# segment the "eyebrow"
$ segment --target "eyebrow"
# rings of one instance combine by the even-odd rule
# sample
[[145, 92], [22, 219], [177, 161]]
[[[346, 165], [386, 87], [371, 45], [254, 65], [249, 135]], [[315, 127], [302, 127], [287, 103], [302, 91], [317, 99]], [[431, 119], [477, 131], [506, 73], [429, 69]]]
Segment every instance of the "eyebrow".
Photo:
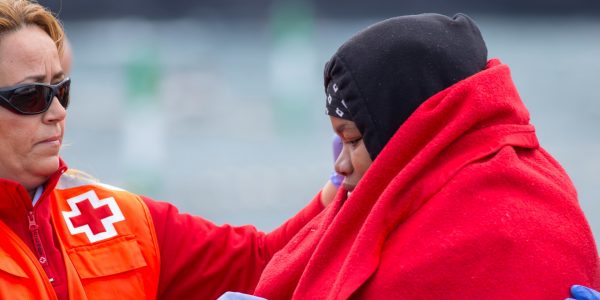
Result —
[[355, 126], [350, 126], [353, 124], [349, 124], [346, 123], [342, 124], [337, 127], [336, 126], [336, 131], [341, 132], [347, 129], [354, 129], [358, 130], [359, 129]]
[[[24, 78], [21, 82], [28, 81], [26, 80], [31, 80], [35, 82], [43, 82], [46, 76], [44, 75], [32, 75]], [[65, 77], [64, 73], [62, 71], [53, 75], [51, 82], [53, 82], [59, 79], [61, 79]]]
[[343, 135], [343, 133], [346, 127], [347, 127], [346, 124], [343, 124], [335, 128], [335, 132], [340, 135]]
[[56, 80], [65, 78], [66, 75], [61, 71], [61, 72], [54, 74], [52, 78], [52, 81], [55, 81]]

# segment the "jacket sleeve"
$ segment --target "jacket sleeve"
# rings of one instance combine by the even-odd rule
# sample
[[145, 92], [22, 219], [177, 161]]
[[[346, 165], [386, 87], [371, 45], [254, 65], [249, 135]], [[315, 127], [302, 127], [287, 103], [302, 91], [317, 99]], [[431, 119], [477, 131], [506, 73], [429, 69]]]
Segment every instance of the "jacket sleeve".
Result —
[[226, 291], [234, 291], [251, 293], [257, 283], [263, 269], [274, 253], [280, 249], [307, 223], [323, 209], [319, 193], [308, 205], [295, 216], [270, 233], [264, 233], [249, 225], [237, 227], [228, 225], [218, 226], [200, 217], [179, 213], [178, 209], [170, 203], [157, 201], [141, 196], [148, 207], [153, 220], [159, 245], [161, 265], [158, 292], [158, 299], [185, 299], [191, 296], [195, 299], [215, 299]]

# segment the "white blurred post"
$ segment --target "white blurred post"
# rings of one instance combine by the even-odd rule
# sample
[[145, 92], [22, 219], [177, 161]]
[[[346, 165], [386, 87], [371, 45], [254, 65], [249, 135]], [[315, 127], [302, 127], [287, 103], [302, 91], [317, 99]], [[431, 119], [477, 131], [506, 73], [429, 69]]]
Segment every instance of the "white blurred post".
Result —
[[164, 167], [166, 151], [166, 120], [162, 107], [162, 102], [159, 98], [160, 70], [159, 58], [156, 52], [150, 47], [139, 47], [125, 67], [126, 87], [127, 95], [125, 103], [125, 112], [122, 127], [122, 159], [124, 163], [126, 175], [125, 181], [128, 188], [135, 192], [158, 197], [162, 189], [161, 171]]

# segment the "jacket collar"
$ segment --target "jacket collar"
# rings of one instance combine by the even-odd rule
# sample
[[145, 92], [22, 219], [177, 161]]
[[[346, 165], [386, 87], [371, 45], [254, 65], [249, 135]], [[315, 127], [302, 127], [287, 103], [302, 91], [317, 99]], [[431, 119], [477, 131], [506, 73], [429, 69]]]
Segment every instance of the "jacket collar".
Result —
[[[22, 209], [31, 210], [32, 208], [32, 200], [24, 186], [16, 181], [0, 178], [0, 210]], [[41, 196], [39, 202], [44, 201], [54, 189], [60, 177], [68, 168], [65, 162], [59, 157], [59, 167], [48, 179], [44, 184], [44, 191]]]

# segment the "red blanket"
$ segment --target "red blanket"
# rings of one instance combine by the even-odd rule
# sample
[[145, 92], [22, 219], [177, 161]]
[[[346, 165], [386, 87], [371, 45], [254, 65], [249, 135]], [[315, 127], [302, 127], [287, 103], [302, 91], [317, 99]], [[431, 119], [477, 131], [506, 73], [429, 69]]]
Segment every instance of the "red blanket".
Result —
[[304, 228], [271, 261], [265, 270], [254, 294], [271, 299], [517, 299], [563, 299], [569, 296], [569, 287], [576, 283], [600, 288], [600, 277], [598, 253], [590, 229], [578, 204], [575, 188], [561, 166], [539, 146], [533, 126], [529, 124], [529, 113], [521, 101], [510, 76], [509, 68], [496, 60], [491, 60], [485, 70], [427, 99], [401, 127], [380, 154], [349, 198], [342, 189], [333, 204]]

